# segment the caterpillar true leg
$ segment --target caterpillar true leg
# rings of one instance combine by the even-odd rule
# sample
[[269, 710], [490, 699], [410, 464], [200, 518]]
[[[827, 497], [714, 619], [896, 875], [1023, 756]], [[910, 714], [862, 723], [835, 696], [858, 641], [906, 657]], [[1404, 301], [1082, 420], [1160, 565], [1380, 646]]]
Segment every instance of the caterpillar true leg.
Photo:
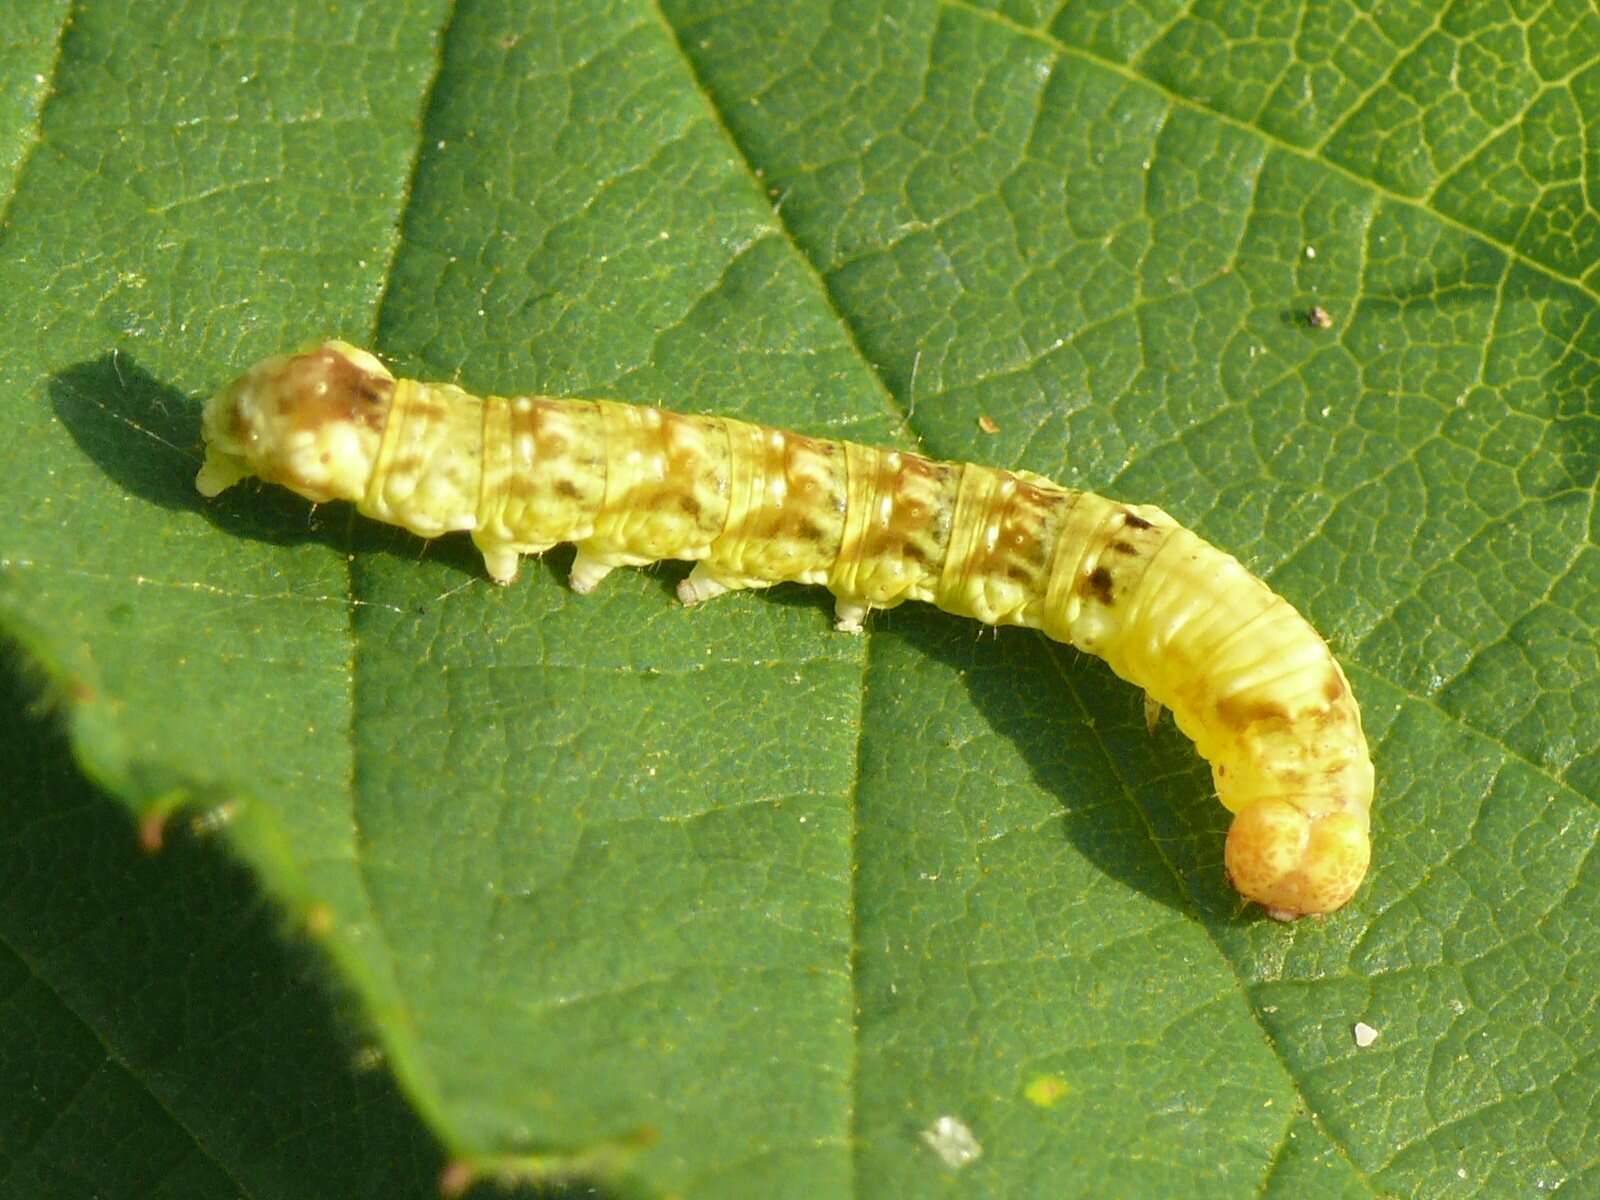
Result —
[[485, 540], [480, 530], [474, 529], [472, 533], [473, 541], [484, 559], [486, 572], [497, 585], [508, 585], [515, 581], [520, 572], [520, 561], [523, 556], [541, 554], [552, 547], [554, 543], [538, 544], [518, 543], [498, 543]]
[[515, 582], [520, 570], [520, 556], [515, 550], [501, 549], [483, 550], [486, 572], [495, 583], [504, 586]]
[[684, 606], [692, 606], [730, 592], [770, 586], [770, 581], [730, 575], [714, 571], [703, 561], [698, 561], [694, 566], [689, 575], [679, 582], [676, 589], [677, 598]]
[[592, 553], [580, 542], [569, 573], [569, 585], [572, 591], [584, 596], [593, 592], [600, 582], [617, 567], [627, 564], [614, 556]]
[[1145, 691], [1143, 701], [1144, 717], [1148, 732], [1153, 733], [1159, 723], [1163, 708], [1162, 703], [1149, 692]]
[[835, 605], [835, 629], [840, 632], [855, 634], [863, 633], [865, 620], [870, 610], [871, 606], [839, 598]]
[[1356, 702], [1326, 644], [1296, 611], [1236, 561], [1152, 507], [1122, 504], [1030, 475], [799, 435], [738, 422], [615, 403], [532, 396], [478, 398], [453, 386], [395, 379], [373, 355], [336, 341], [265, 360], [206, 403], [207, 456], [196, 485], [207, 496], [252, 473], [317, 501], [351, 499], [364, 514], [428, 536], [469, 529], [497, 583], [515, 579], [518, 556], [564, 541], [578, 544], [570, 586], [586, 593], [614, 568], [671, 558], [697, 561], [678, 591], [684, 603], [784, 580], [826, 585], [836, 598], [838, 628], [859, 632], [868, 611], [916, 599], [993, 625], [1020, 624], [1104, 658], [1116, 673], [1144, 689], [1147, 721], [1166, 707], [1210, 764], [1219, 800], [1235, 814], [1225, 848], [1226, 873], [1240, 892], [1280, 918], [1331, 911], [1349, 900], [1367, 871], [1373, 771]]

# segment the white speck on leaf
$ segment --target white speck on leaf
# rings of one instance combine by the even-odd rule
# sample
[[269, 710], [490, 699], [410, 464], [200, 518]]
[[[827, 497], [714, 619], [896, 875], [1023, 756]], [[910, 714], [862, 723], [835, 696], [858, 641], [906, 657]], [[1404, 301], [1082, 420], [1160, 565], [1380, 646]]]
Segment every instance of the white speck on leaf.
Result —
[[931, 1126], [920, 1133], [921, 1138], [934, 1152], [946, 1166], [952, 1169], [962, 1169], [982, 1155], [982, 1147], [969, 1127], [957, 1117], [946, 1115], [938, 1117]]
[[1366, 1048], [1370, 1046], [1377, 1040], [1379, 1035], [1378, 1030], [1364, 1022], [1357, 1022], [1352, 1029], [1355, 1042], [1358, 1048]]
[[238, 806], [231, 802], [226, 802], [207, 809], [193, 817], [190, 822], [191, 832], [197, 836], [204, 836], [215, 833], [230, 823], [237, 816]]

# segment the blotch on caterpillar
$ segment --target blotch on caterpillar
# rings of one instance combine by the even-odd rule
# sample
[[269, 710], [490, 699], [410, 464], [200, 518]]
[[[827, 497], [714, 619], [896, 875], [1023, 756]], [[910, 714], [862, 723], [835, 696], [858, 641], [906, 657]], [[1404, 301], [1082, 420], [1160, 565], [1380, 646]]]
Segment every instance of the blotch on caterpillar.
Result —
[[1109, 570], [1102, 566], [1096, 566], [1085, 578], [1086, 591], [1093, 596], [1102, 604], [1109, 607], [1113, 602], [1113, 579]]
[[915, 599], [991, 625], [1023, 625], [1105, 659], [1117, 674], [1142, 688], [1148, 725], [1166, 708], [1212, 766], [1218, 797], [1235, 815], [1225, 848], [1226, 873], [1240, 894], [1281, 918], [1333, 911], [1350, 899], [1367, 871], [1373, 771], [1355, 699], [1325, 642], [1294, 609], [1236, 561], [1152, 507], [1114, 502], [1025, 472], [954, 463], [654, 408], [540, 396], [476, 397], [452, 385], [397, 379], [369, 352], [331, 340], [265, 360], [207, 401], [203, 422], [207, 451], [195, 485], [209, 497], [250, 475], [281, 484], [314, 501], [349, 500], [364, 514], [426, 537], [468, 531], [496, 584], [514, 581], [520, 558], [569, 541], [577, 547], [568, 583], [576, 593], [592, 592], [615, 568], [678, 558], [696, 563], [676, 591], [685, 606], [785, 580], [824, 585], [836, 596], [836, 628], [860, 634], [871, 611]]

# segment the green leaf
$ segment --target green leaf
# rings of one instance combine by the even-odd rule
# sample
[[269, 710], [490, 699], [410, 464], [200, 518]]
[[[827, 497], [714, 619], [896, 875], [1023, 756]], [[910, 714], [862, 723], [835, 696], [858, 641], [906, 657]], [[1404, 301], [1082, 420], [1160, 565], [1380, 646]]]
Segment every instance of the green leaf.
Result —
[[[318, 982], [324, 975], [303, 944], [282, 943], [282, 920], [246, 873], [194, 839], [180, 838], [160, 857], [139, 853], [126, 819], [77, 774], [64, 746], [35, 716], [0, 728], [0, 790], [7, 819], [0, 902], [0, 1194], [36, 1200], [77, 1200], [85, 1196], [207, 1200], [224, 1196], [336, 1198], [358, 1196], [427, 1200], [444, 1163], [380, 1065], [377, 1046], [352, 1044]], [[0, 697], [10, 710], [25, 707], [24, 693], [7, 680]]]
[[[41, 1196], [412, 1196], [502, 1169], [515, 1179], [600, 1178], [617, 1192], [705, 1197], [891, 1195], [1487, 1196], [1599, 1183], [1600, 877], [1600, 556], [1596, 550], [1600, 249], [1591, 152], [1600, 124], [1600, 24], [1583, 5], [964, 4], [477, 2], [156, 6], [0, 0], [0, 309], [6, 317], [0, 613], [29, 695], [42, 695], [94, 791], [65, 769], [52, 736], [23, 720], [5, 734], [0, 781], [0, 1189]], [[328, 333], [375, 346], [399, 371], [487, 390], [613, 396], [1014, 466], [1168, 510], [1253, 566], [1330, 636], [1361, 701], [1379, 772], [1371, 879], [1347, 910], [1288, 928], [1238, 910], [1220, 871], [1224, 814], [1191, 747], [1098, 663], [1016, 629], [994, 634], [920, 608], [878, 615], [865, 639], [834, 636], [821, 594], [787, 587], [684, 612], [670, 601], [678, 567], [621, 574], [588, 599], [564, 589], [565, 550], [495, 590], [464, 538], [430, 544], [267, 489], [196, 495], [199, 400], [256, 357]]]

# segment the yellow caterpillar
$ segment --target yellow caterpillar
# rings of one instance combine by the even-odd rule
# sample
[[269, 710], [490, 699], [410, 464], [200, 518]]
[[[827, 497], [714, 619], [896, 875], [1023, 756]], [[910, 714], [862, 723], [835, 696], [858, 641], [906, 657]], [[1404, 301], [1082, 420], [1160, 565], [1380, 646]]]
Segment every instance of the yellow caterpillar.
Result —
[[868, 611], [917, 599], [990, 624], [1025, 625], [1098, 656], [1168, 709], [1211, 764], [1219, 799], [1234, 814], [1224, 860], [1234, 887], [1281, 919], [1331, 911], [1348, 901], [1367, 871], [1373, 772], [1356, 702], [1327, 645], [1298, 612], [1239, 564], [1153, 507], [1128, 505], [1058, 486], [1041, 477], [792, 434], [731, 419], [685, 415], [629, 404], [532, 396], [478, 398], [452, 385], [396, 380], [371, 353], [330, 340], [295, 354], [267, 358], [205, 404], [206, 459], [195, 483], [208, 497], [253, 474], [315, 501], [352, 500], [363, 514], [427, 537], [468, 530], [496, 583], [513, 582], [521, 556], [576, 542], [571, 587], [586, 594], [613, 568], [672, 558], [696, 563], [677, 591], [684, 604], [786, 580], [825, 585], [837, 598], [838, 628], [858, 632]]

